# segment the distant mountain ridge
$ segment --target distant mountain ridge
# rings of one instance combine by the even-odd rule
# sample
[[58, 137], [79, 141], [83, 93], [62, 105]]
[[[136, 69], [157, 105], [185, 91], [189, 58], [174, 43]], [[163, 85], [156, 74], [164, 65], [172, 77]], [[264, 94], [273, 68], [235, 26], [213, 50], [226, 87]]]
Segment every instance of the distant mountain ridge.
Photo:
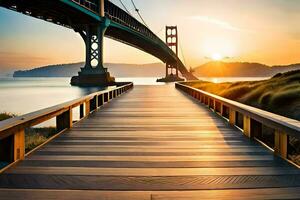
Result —
[[296, 64], [288, 65], [284, 65], [270, 66], [258, 63], [240, 62], [221, 62], [217, 61], [219, 62], [209, 62], [199, 66], [194, 69], [194, 74], [199, 77], [269, 77], [281, 72], [281, 73], [294, 70], [299, 70], [300, 68], [300, 63]]
[[[199, 77], [269, 77], [281, 72], [281, 73], [294, 70], [300, 70], [300, 64], [284, 65], [270, 66], [258, 63], [240, 62], [209, 62], [194, 68], [194, 74]], [[165, 74], [165, 65], [162, 63], [155, 63], [138, 65], [138, 64], [107, 63], [106, 63], [105, 65], [109, 70], [113, 76], [118, 77], [163, 77]], [[56, 65], [52, 65], [36, 68], [29, 70], [23, 70], [15, 71], [13, 75], [15, 77], [71, 77], [77, 75], [80, 68], [84, 66], [83, 61], [78, 63], [64, 64]]]
[[[158, 77], [163, 76], [165, 72], [165, 68], [164, 64], [160, 63], [143, 64], [141, 65], [135, 64], [109, 63], [104, 64], [109, 70], [112, 75], [118, 77]], [[13, 75], [15, 77], [71, 77], [77, 75], [80, 68], [84, 66], [83, 61], [78, 63], [65, 64], [55, 65], [51, 65], [32, 69], [28, 70], [23, 70], [15, 71]]]

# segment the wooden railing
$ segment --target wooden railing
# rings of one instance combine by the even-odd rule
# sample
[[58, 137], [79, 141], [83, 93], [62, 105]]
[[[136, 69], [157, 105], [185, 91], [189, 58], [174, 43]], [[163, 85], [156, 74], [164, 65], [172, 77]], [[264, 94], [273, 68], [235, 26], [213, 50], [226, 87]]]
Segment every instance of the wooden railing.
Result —
[[300, 139], [300, 122], [296, 120], [288, 118], [278, 115], [234, 101], [194, 88], [183, 83], [176, 83], [176, 88], [178, 88], [207, 106], [215, 112], [228, 120], [230, 124], [236, 126], [241, 129], [246, 136], [250, 138], [257, 138], [258, 135], [262, 134], [263, 128], [261, 127], [265, 126], [270, 128], [274, 130], [274, 145], [273, 149], [275, 154], [280, 156], [285, 159], [287, 158], [288, 150], [288, 140], [289, 136], [291, 136]]
[[25, 129], [38, 125], [42, 123], [51, 119], [56, 118], [56, 128], [57, 132], [61, 132], [72, 127], [74, 120], [73, 122], [72, 110], [77, 107], [79, 108], [79, 119], [82, 119], [114, 98], [115, 98], [129, 90], [134, 87], [132, 83], [129, 83], [122, 86], [109, 89], [90, 94], [81, 98], [64, 103], [28, 114], [22, 116], [16, 117], [0, 122], [0, 162], [13, 163], [19, 160], [24, 159], [25, 155]]

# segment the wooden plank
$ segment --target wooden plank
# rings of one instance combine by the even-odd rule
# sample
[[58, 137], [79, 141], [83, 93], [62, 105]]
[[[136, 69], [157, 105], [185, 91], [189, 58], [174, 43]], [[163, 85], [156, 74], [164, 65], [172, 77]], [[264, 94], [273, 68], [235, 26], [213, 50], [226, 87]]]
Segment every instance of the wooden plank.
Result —
[[39, 166], [56, 167], [89, 167], [96, 168], [94, 167], [107, 168], [207, 168], [211, 167], [216, 168], [227, 168], [250, 167], [290, 167], [290, 164], [284, 161], [280, 160], [266, 160], [260, 161], [256, 160], [246, 161], [248, 160], [236, 161], [96, 161], [92, 160], [83, 162], [80, 160], [26, 160], [18, 166], [34, 166], [41, 167]]
[[58, 190], [36, 189], [0, 189], [0, 200], [30, 200], [34, 199], [45, 200], [61, 199], [68, 200], [121, 200], [151, 200], [151, 192], [134, 192], [114, 191], [116, 192], [108, 191], [103, 191], [81, 190]]
[[12, 168], [4, 173], [7, 174], [33, 174], [74, 175], [80, 175], [103, 176], [122, 176], [126, 177], [130, 176], [141, 177], [145, 176], [149, 177], [156, 176], [199, 176], [241, 176], [246, 175], [250, 176], [266, 175], [264, 176], [273, 175], [289, 175], [291, 174], [300, 175], [300, 170], [296, 169], [292, 169], [289, 167], [274, 167], [238, 168], [239, 167], [231, 168], [103, 168], [73, 167], [48, 167], [24, 167]]
[[164, 86], [140, 86], [105, 105], [102, 109], [93, 113], [87, 118], [78, 123], [74, 127], [28, 157], [0, 176], [0, 199], [60, 199], [63, 195], [64, 199], [117, 199], [143, 200], [157, 199], [161, 200], [174, 199], [208, 199], [212, 197], [220, 197], [219, 199], [232, 199], [236, 197], [257, 197], [262, 199], [289, 198], [299, 194], [300, 180], [300, 170], [278, 157], [274, 157], [273, 153], [256, 142], [249, 140], [239, 131], [191, 98], [187, 98], [184, 94], [169, 85]]
[[152, 200], [191, 200], [208, 199], [206, 200], [214, 199], [231, 200], [234, 198], [248, 200], [252, 200], [263, 199], [267, 200], [282, 199], [280, 200], [289, 199], [297, 199], [300, 195], [300, 188], [277, 188], [273, 189], [267, 188], [269, 189], [253, 189], [249, 190], [245, 189], [231, 190], [216, 190], [210, 191], [212, 190], [196, 191], [171, 192], [165, 193], [152, 193]]
[[51, 146], [47, 146], [47, 147], [40, 149], [35, 153], [38, 154], [41, 152], [53, 152], [54, 155], [57, 152], [111, 152], [138, 152], [142, 153], [151, 152], [156, 152], [161, 153], [166, 152], [170, 153], [171, 152], [177, 153], [175, 152], [183, 153], [187, 152], [188, 153], [194, 152], [205, 153], [219, 153], [223, 154], [228, 153], [257, 153], [255, 152], [269, 153], [269, 151], [268, 150], [256, 147], [242, 148], [162, 148], [162, 147], [150, 149], [149, 148], [145, 148], [121, 147], [106, 147], [108, 146], [96, 147], [91, 148], [88, 146], [84, 147], [80, 146], [76, 147], [54, 146], [56, 147]]
[[90, 160], [99, 161], [155, 161], [209, 161], [237, 161], [248, 160], [246, 161], [255, 160], [274, 160], [274, 156], [269, 155], [255, 156], [180, 156], [182, 157], [176, 156], [69, 156], [59, 156], [61, 155], [45, 156], [33, 155], [27, 160], [79, 160], [86, 161]]
[[75, 148], [71, 151], [64, 151], [60, 150], [54, 151], [39, 151], [34, 154], [37, 155], [47, 156], [52, 155], [65, 155], [76, 156], [74, 155], [81, 156], [224, 156], [228, 156], [257, 155], [270, 155], [270, 153], [268, 152], [204, 152], [153, 152], [141, 152], [137, 151], [133, 152], [123, 152], [119, 150], [118, 152], [107, 152], [87, 151], [79, 151]]
[[84, 199], [95, 200], [135, 200], [188, 200], [211, 199], [219, 199], [230, 200], [234, 197], [239, 197], [239, 199], [249, 200], [264, 199], [268, 200], [272, 199], [296, 199], [300, 194], [300, 188], [295, 187], [293, 188], [279, 188], [271, 189], [273, 188], [263, 189], [250, 189], [228, 190], [219, 190], [185, 191], [155, 192], [149, 192], [145, 191], [141, 192], [115, 191], [114, 192], [110, 191], [74, 190], [47, 190], [13, 189], [0, 189], [0, 200], [7, 200], [14, 199], [25, 200], [40, 199], [47, 200], [60, 199], [62, 195], [65, 200], [80, 200]]
[[134, 191], [169, 191], [198, 190], [204, 190], [213, 189], [217, 190], [222, 189], [245, 189], [293, 187], [300, 187], [300, 175], [291, 175], [253, 176], [255, 175], [249, 176], [146, 176], [142, 177], [138, 176], [94, 176], [86, 175], [88, 176], [65, 175], [19, 174], [2, 174], [0, 177], [0, 188], [23, 189], [57, 189], [90, 190]]

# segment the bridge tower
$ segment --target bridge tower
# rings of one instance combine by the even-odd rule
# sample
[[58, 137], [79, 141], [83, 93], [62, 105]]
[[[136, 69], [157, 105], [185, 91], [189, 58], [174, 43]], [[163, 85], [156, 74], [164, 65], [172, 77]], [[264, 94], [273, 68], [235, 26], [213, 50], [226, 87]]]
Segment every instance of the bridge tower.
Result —
[[[178, 30], [177, 26], [166, 26], [166, 42], [167, 46], [175, 52], [177, 57], [178, 57]], [[156, 80], [159, 82], [173, 82], [182, 81], [185, 79], [180, 79], [178, 71], [179, 71], [177, 63], [174, 63], [166, 62], [166, 77], [161, 79]]]
[[98, 8], [99, 14], [103, 20], [97, 24], [86, 24], [75, 28], [75, 31], [79, 33], [84, 41], [86, 50], [85, 66], [80, 71], [77, 76], [72, 77], [71, 81], [71, 85], [80, 86], [108, 86], [115, 85], [115, 81], [114, 77], [111, 77], [110, 74], [104, 66], [103, 63], [103, 44], [104, 36], [105, 32], [110, 24], [110, 20], [105, 17], [104, 8], [104, 0], [99, 0]]

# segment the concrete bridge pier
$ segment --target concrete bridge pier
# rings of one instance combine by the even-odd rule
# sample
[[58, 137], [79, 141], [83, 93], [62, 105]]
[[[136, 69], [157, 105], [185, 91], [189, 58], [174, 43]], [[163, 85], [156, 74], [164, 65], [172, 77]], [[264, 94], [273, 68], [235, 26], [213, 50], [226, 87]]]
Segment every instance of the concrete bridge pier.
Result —
[[105, 32], [111, 21], [103, 17], [103, 21], [98, 24], [87, 25], [75, 30], [75, 31], [79, 33], [83, 39], [85, 43], [86, 49], [86, 61], [85, 65], [78, 74], [78, 76], [72, 77], [71, 81], [71, 85], [78, 86], [88, 87], [89, 86], [108, 86], [115, 85], [115, 80], [103, 65], [103, 41]]

